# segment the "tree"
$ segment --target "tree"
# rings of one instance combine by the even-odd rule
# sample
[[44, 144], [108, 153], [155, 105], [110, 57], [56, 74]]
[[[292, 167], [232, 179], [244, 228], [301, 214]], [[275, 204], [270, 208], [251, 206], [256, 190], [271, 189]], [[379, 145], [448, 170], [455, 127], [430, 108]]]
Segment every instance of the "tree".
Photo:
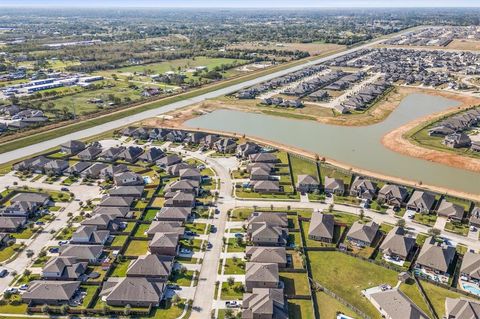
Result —
[[177, 294], [174, 294], [172, 298], [172, 300], [171, 298], [173, 304], [176, 305], [180, 302], [181, 299], [180, 298]]
[[227, 282], [229, 286], [233, 286], [235, 282], [235, 281], [234, 277], [228, 277]]
[[365, 213], [363, 209], [360, 209], [359, 212], [360, 220], [363, 220], [365, 216]]
[[404, 219], [400, 219], [396, 222], [396, 226], [404, 228], [402, 227], [404, 227], [406, 223]]
[[441, 230], [436, 228], [431, 228], [428, 230], [428, 234], [434, 237], [436, 237], [440, 235], [441, 234]]

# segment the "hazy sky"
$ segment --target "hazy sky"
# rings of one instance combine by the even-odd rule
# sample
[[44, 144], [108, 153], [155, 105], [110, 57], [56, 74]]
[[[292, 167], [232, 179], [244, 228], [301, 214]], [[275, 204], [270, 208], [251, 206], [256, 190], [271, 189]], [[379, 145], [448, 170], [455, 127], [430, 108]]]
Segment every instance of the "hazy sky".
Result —
[[0, 0], [0, 6], [52, 6], [75, 7], [167, 7], [237, 7], [321, 7], [480, 7], [480, 0], [84, 0], [80, 1], [66, 0]]

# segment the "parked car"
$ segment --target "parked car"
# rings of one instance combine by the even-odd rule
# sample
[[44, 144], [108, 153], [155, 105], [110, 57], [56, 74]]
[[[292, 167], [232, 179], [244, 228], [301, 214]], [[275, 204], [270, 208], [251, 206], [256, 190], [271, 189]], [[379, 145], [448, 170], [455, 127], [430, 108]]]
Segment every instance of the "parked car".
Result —
[[67, 240], [61, 240], [63, 241], [59, 241], [58, 244], [61, 246], [66, 245], [70, 242]]
[[235, 233], [234, 237], [235, 236], [237, 238], [242, 238], [245, 236], [241, 233]]
[[5, 277], [8, 273], [7, 269], [1, 269], [0, 272], [0, 278], [1, 278]]
[[13, 293], [11, 294], [16, 294], [18, 293], [18, 289], [13, 287], [9, 287], [11, 288], [8, 288], [4, 291], [6, 292]]
[[226, 303], [226, 307], [229, 308], [236, 308], [240, 307], [240, 303], [236, 301], [227, 301]]
[[53, 247], [49, 249], [49, 252], [52, 253], [58, 253], [59, 252], [59, 248], [57, 247]]
[[69, 188], [65, 187], [63, 187], [62, 186], [61, 191], [69, 192]]
[[20, 290], [24, 291], [28, 289], [29, 285], [28, 284], [24, 284], [20, 286], [19, 289]]

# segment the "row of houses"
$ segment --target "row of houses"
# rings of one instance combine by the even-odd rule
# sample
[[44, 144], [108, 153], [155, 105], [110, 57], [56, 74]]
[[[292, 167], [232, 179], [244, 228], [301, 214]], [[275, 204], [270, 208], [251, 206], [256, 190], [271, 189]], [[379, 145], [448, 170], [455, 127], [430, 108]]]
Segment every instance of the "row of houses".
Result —
[[339, 104], [335, 105], [335, 109], [342, 114], [350, 112], [356, 110], [364, 110], [370, 106], [379, 96], [383, 95], [386, 90], [391, 87], [391, 84], [383, 80], [381, 80], [371, 84], [368, 84], [362, 88], [357, 92]]
[[9, 130], [17, 130], [32, 126], [38, 125], [47, 122], [48, 118], [42, 110], [29, 108], [21, 108], [16, 105], [12, 105], [8, 106], [0, 107], [0, 134]]
[[286, 247], [288, 239], [288, 218], [287, 213], [279, 212], [253, 212], [246, 221], [247, 236], [247, 240], [252, 246], [246, 246], [246, 255], [247, 261], [246, 265], [245, 286], [245, 291], [242, 304], [242, 318], [249, 319], [259, 318], [274, 319], [279, 319], [288, 318], [287, 304], [284, 292], [283, 284], [280, 280], [279, 271], [287, 266], [287, 260]]
[[294, 87], [285, 89], [282, 93], [286, 95], [291, 95], [296, 96], [300, 98], [310, 94], [344, 77], [348, 77], [345, 72], [339, 70], [335, 70], [325, 74], [320, 75], [308, 80], [303, 81]]

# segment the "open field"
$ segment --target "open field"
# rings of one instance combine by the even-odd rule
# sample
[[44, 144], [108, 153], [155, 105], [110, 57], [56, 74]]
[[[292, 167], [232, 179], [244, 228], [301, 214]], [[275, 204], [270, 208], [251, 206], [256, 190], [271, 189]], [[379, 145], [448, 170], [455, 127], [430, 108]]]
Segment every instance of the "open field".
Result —
[[244, 42], [229, 46], [228, 45], [228, 49], [236, 49], [259, 50], [266, 50], [289, 51], [303, 51], [307, 52], [311, 55], [316, 55], [330, 53], [343, 49], [346, 46], [341, 45], [325, 43], [280, 43], [258, 42]]
[[480, 50], [480, 41], [476, 40], [474, 40], [454, 39], [453, 41], [448, 44], [446, 48], [448, 49], [463, 50], [471, 50], [475, 51]]

